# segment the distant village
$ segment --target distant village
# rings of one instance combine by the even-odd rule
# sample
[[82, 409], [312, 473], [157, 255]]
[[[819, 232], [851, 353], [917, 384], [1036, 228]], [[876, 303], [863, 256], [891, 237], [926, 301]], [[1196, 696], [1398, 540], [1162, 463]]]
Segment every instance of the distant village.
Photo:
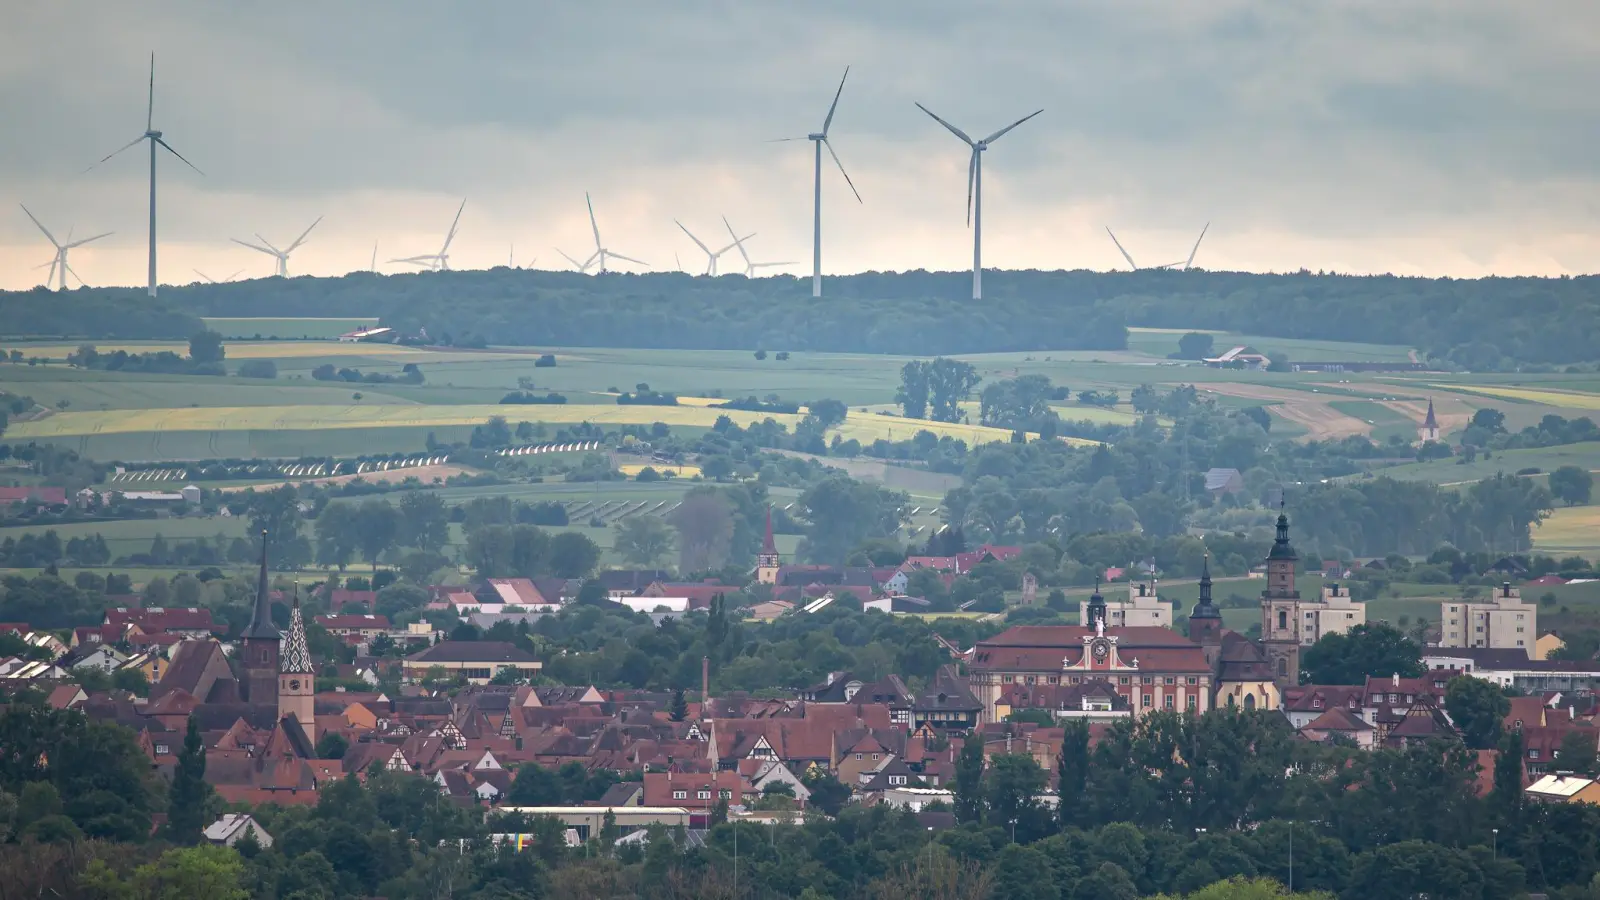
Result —
[[[698, 691], [657, 692], [542, 683], [543, 660], [510, 641], [452, 640], [425, 621], [398, 629], [371, 609], [371, 591], [331, 590], [314, 624], [355, 650], [354, 664], [333, 664], [312, 657], [298, 596], [271, 589], [264, 550], [250, 624], [232, 641], [206, 609], [120, 607], [107, 610], [103, 624], [75, 629], [69, 642], [23, 623], [0, 623], [0, 631], [19, 634], [39, 658], [0, 660], [0, 683], [10, 690], [30, 684], [47, 693], [48, 705], [130, 727], [156, 770], [171, 770], [191, 720], [204, 736], [206, 779], [228, 803], [310, 805], [331, 781], [380, 769], [428, 778], [449, 802], [503, 808], [519, 765], [616, 771], [623, 780], [589, 806], [517, 808], [561, 818], [574, 841], [588, 840], [608, 813], [624, 833], [655, 823], [703, 829], [719, 807], [746, 816], [773, 793], [792, 798], [792, 815], [807, 814], [812, 775], [832, 774], [858, 804], [941, 810], [965, 742], [982, 740], [985, 756], [1027, 753], [1053, 778], [1067, 722], [1083, 721], [1096, 741], [1116, 722], [1158, 713], [1201, 713], [1223, 707], [1280, 712], [1301, 741], [1396, 748], [1455, 733], [1443, 696], [1451, 680], [1465, 675], [1515, 690], [1504, 727], [1522, 733], [1524, 783], [1530, 798], [1600, 803], [1600, 784], [1560, 772], [1557, 753], [1570, 734], [1596, 746], [1600, 662], [1545, 661], [1537, 608], [1508, 581], [1485, 597], [1441, 603], [1438, 645], [1425, 648], [1421, 677], [1375, 675], [1355, 684], [1301, 684], [1303, 650], [1367, 622], [1366, 607], [1328, 572], [1317, 596], [1301, 596], [1288, 516], [1280, 514], [1264, 573], [1259, 639], [1225, 628], [1207, 565], [1188, 610], [1186, 635], [1173, 628], [1173, 598], [1159, 596], [1154, 580], [1124, 583], [1125, 595], [1096, 592], [1079, 606], [1080, 625], [1017, 625], [969, 648], [934, 637], [948, 662], [918, 691], [897, 674], [871, 680], [843, 671], [781, 697], [712, 693], [707, 661]], [[927, 604], [903, 593], [909, 573], [927, 568], [951, 579], [982, 561], [1010, 559], [1019, 548], [989, 545], [951, 557], [912, 557], [898, 567], [861, 568], [785, 565], [769, 528], [752, 579], [772, 588], [772, 598], [747, 611], [755, 619], [816, 614], [845, 597], [860, 603], [863, 615], [919, 612]], [[530, 622], [577, 602], [578, 581], [487, 578], [474, 590], [434, 587], [429, 604], [486, 630], [501, 622]], [[737, 585], [670, 582], [663, 571], [609, 571], [597, 576], [610, 602], [661, 620], [707, 609]], [[88, 693], [73, 676], [91, 667], [109, 674], [136, 669], [152, 687], [147, 699], [117, 690]], [[224, 840], [258, 827], [233, 814], [213, 826]], [[1497, 750], [1478, 751], [1486, 793]], [[287, 630], [272, 624], [274, 601], [292, 607]], [[335, 676], [344, 687], [318, 691], [318, 676]], [[933, 812], [928, 827], [949, 825], [949, 814]]]

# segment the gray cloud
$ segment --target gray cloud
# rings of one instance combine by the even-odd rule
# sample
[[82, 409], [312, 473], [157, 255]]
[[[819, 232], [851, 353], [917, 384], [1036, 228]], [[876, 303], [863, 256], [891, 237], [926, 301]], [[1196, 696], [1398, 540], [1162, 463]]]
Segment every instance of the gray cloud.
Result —
[[[703, 235], [720, 231], [720, 214], [759, 234], [751, 249], [761, 259], [809, 259], [810, 146], [764, 142], [817, 128], [846, 63], [854, 66], [835, 126], [836, 146], [867, 201], [857, 206], [834, 172], [825, 174], [825, 262], [830, 270], [960, 268], [966, 260], [964, 148], [911, 105], [917, 99], [968, 130], [989, 131], [1041, 106], [1047, 112], [999, 142], [985, 160], [985, 260], [1001, 266], [1110, 268], [1121, 260], [1100, 229], [1111, 223], [1139, 258], [1181, 258], [1203, 222], [1215, 222], [1199, 260], [1208, 267], [1271, 270], [1302, 268], [1461, 275], [1592, 271], [1595, 257], [1600, 102], [1588, 88], [1600, 73], [1600, 7], [1570, 0], [1530, 8], [1480, 0], [1277, 4], [1229, 0], [1103, 4], [1041, 0], [880, 4], [605, 0], [581, 4], [486, 3], [448, 8], [418, 0], [355, 4], [221, 4], [184, 0], [136, 4], [70, 1], [14, 9], [0, 41], [0, 102], [9, 122], [0, 146], [0, 196], [25, 203], [55, 228], [116, 229], [119, 235], [76, 256], [75, 267], [96, 284], [142, 280], [144, 160], [135, 149], [85, 175], [80, 170], [141, 131], [148, 51], [158, 52], [156, 124], [207, 176], [162, 159], [163, 280], [188, 281], [191, 268], [267, 273], [272, 261], [226, 242], [256, 231], [287, 241], [319, 214], [328, 216], [292, 270], [329, 275], [365, 264], [376, 239], [383, 257], [432, 251], [462, 196], [469, 198], [453, 260], [464, 267], [501, 263], [514, 242], [520, 258], [555, 263], [554, 244], [576, 254], [591, 244], [581, 194], [592, 190], [608, 244], [661, 266], [699, 254], [670, 223], [675, 216]], [[0, 216], [0, 287], [29, 286], [49, 250], [20, 212]]]

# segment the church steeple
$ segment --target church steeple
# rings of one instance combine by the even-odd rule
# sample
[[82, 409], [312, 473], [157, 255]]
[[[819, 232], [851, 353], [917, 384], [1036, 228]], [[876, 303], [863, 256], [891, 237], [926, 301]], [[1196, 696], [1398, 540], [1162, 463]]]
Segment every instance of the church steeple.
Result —
[[251, 621], [241, 634], [239, 655], [244, 676], [243, 683], [245, 699], [255, 704], [276, 704], [277, 698], [281, 634], [271, 621], [271, 596], [268, 572], [268, 534], [264, 530], [261, 535], [262, 545], [257, 591]]
[[780, 567], [780, 558], [773, 537], [771, 508], [769, 504], [766, 513], [766, 518], [764, 539], [761, 551], [758, 555], [757, 562], [757, 582], [762, 584], [776, 585]]
[[315, 688], [315, 672], [308, 646], [296, 584], [288, 629], [285, 634], [279, 672], [277, 678], [277, 695], [278, 716], [280, 720], [293, 715], [310, 740], [315, 740], [314, 700]]
[[1276, 537], [1272, 548], [1269, 554], [1269, 560], [1282, 560], [1293, 561], [1297, 560], [1297, 555], [1290, 542], [1289, 533], [1289, 523], [1284, 502], [1280, 500], [1280, 515], [1277, 520], [1276, 527]]
[[1191, 622], [1196, 619], [1220, 619], [1220, 611], [1213, 602], [1212, 589], [1213, 584], [1209, 571], [1209, 553], [1206, 553], [1203, 563], [1203, 570], [1199, 585], [1200, 592], [1198, 601], [1194, 607], [1190, 617]]

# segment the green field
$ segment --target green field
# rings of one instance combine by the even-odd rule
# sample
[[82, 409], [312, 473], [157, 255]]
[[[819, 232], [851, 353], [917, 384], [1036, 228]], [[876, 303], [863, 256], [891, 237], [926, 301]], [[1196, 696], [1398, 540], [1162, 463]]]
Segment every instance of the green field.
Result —
[[1378, 470], [1374, 473], [1404, 480], [1427, 481], [1443, 485], [1453, 485], [1473, 482], [1503, 472], [1509, 474], [1528, 468], [1539, 468], [1542, 475], [1564, 465], [1572, 465], [1589, 470], [1600, 470], [1600, 442], [1589, 442], [1545, 448], [1503, 451], [1486, 460], [1481, 454], [1473, 463], [1463, 464], [1460, 457], [1420, 463], [1412, 463]]
[[1374, 426], [1371, 436], [1375, 441], [1384, 441], [1393, 435], [1409, 440], [1415, 440], [1418, 426], [1414, 420], [1402, 413], [1380, 403], [1364, 400], [1335, 400], [1327, 404], [1335, 410], [1362, 420]]
[[201, 317], [206, 326], [229, 339], [331, 339], [363, 327], [371, 327], [378, 324], [378, 318], [272, 318], [232, 317]]
[[[1235, 346], [1250, 346], [1263, 353], [1282, 352], [1287, 354], [1291, 361], [1402, 362], [1408, 360], [1408, 346], [1282, 338], [1234, 334], [1203, 329], [1191, 329], [1213, 335], [1213, 353], [1220, 354]], [[1190, 330], [1184, 329], [1129, 328], [1129, 350], [1160, 357], [1177, 352], [1179, 339]]]

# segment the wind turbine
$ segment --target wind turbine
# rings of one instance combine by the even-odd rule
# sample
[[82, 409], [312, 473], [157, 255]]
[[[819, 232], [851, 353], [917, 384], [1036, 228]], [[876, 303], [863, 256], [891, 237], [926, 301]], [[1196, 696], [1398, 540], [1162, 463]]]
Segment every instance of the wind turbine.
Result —
[[981, 299], [981, 185], [982, 155], [989, 145], [1013, 129], [1043, 112], [1042, 108], [981, 140], [975, 141], [964, 132], [935, 114], [918, 102], [917, 107], [927, 114], [968, 145], [972, 150], [969, 165], [968, 223], [974, 233], [973, 300]]
[[571, 256], [558, 248], [554, 248], [558, 254], [564, 258], [574, 266], [580, 274], [586, 274], [592, 268], [596, 261], [598, 254], [591, 256], [585, 261], [581, 263]]
[[291, 253], [299, 246], [304, 243], [308, 235], [322, 219], [321, 215], [295, 241], [282, 250], [277, 248], [258, 233], [254, 236], [261, 242], [261, 246], [237, 239], [229, 239], [243, 246], [274, 257], [276, 261], [274, 274], [279, 277], [288, 277], [288, 260]]
[[1132, 257], [1107, 226], [1106, 230], [1116, 246], [1133, 271], [1147, 270], [1176, 269], [1184, 271], [1191, 267], [1199, 246], [1209, 226], [1207, 222], [1186, 261], [1182, 261], [1148, 267], [1141, 267], [1137, 265]]
[[730, 233], [734, 242], [716, 251], [713, 251], [689, 231], [681, 222], [674, 220], [678, 226], [708, 256], [708, 266], [705, 274], [709, 276], [716, 276], [717, 261], [722, 255], [738, 247], [743, 252], [741, 241], [754, 237], [754, 233], [742, 239]]
[[207, 281], [212, 284], [229, 283], [234, 281], [244, 270], [240, 270], [219, 281], [211, 277], [198, 269], [194, 269], [193, 271]]
[[[648, 267], [648, 263], [610, 251], [604, 247], [601, 241], [591, 199], [587, 191], [585, 196], [595, 240], [596, 250], [586, 263], [580, 266], [580, 271], [586, 271], [589, 266], [598, 261], [599, 272], [603, 274], [607, 272], [607, 260], [614, 258]], [[568, 257], [576, 266], [576, 261]]]
[[723, 219], [729, 233], [734, 239], [735, 243], [745, 263], [745, 277], [754, 277], [756, 268], [783, 266], [797, 264], [791, 261], [753, 263], [743, 245], [743, 241], [749, 239], [753, 234], [743, 239], [738, 238], [724, 215]]
[[91, 166], [91, 170], [144, 140], [150, 141], [150, 183], [148, 272], [147, 295], [153, 297], [157, 296], [156, 168], [157, 146], [163, 147], [199, 174], [204, 174], [165, 141], [162, 132], [153, 128], [153, 102], [154, 52], [151, 57], [149, 92], [149, 103], [147, 111], [147, 128], [143, 134]]
[[450, 271], [448, 249], [456, 233], [459, 222], [466, 200], [464, 199], [438, 253], [391, 260], [389, 262], [418, 264], [431, 271]]
[[377, 273], [376, 262], [376, 258], [378, 246], [378, 241], [375, 240], [370, 263], [369, 266], [369, 271], [373, 273]]
[[[822, 293], [821, 254], [821, 186], [822, 150], [825, 146], [860, 204], [862, 200], [828, 140], [828, 134], [849, 70], [848, 65], [826, 117], [821, 131], [808, 134], [804, 139], [813, 141], [815, 145], [814, 188], [814, 243], [813, 297], [820, 297]], [[776, 141], [798, 140], [802, 138], [783, 138]]]
[[56, 240], [53, 235], [26, 207], [21, 206], [25, 213], [54, 246], [56, 251], [53, 260], [47, 264], [50, 268], [46, 278], [46, 286], [53, 279], [57, 280], [57, 290], [62, 291], [67, 289], [67, 276], [69, 272], [83, 284], [83, 279], [68, 265], [68, 253], [71, 249], [107, 236], [113, 232], [104, 233], [75, 241], [71, 239], [70, 230], [65, 244]]

